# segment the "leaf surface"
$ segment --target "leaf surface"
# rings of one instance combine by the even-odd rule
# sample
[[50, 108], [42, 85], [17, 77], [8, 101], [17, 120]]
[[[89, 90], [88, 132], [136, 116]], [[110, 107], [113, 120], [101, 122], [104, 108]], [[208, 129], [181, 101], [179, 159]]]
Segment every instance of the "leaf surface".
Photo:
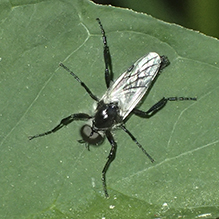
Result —
[[[1, 13], [0, 81], [1, 85], [0, 114], [1, 118], [0, 133], [1, 163], [0, 218], [148, 218], [181, 216], [193, 218], [210, 212], [209, 217], [218, 216], [219, 192], [218, 188], [219, 174], [219, 140], [218, 136], [219, 118], [218, 94], [219, 90], [218, 58], [219, 44], [217, 40], [173, 24], [165, 23], [147, 15], [108, 6], [99, 6], [85, 0], [41, 1], [13, 1], [0, 3]], [[57, 125], [64, 117], [77, 112], [93, 113], [93, 101], [72, 76], [57, 66], [61, 61], [78, 75], [97, 96], [101, 97], [106, 89], [104, 79], [103, 47], [100, 29], [96, 21], [96, 17], [100, 18], [105, 29], [111, 53], [115, 79], [140, 57], [152, 51], [168, 57], [172, 64], [163, 70], [140, 109], [146, 110], [163, 97], [176, 96], [198, 97], [198, 101], [171, 102], [162, 110], [149, 120], [133, 116], [127, 121], [126, 126], [156, 161], [152, 164], [125, 132], [118, 130], [114, 131], [118, 147], [117, 156], [107, 173], [107, 182], [110, 198], [104, 199], [101, 178], [101, 173], [111, 146], [106, 140], [100, 147], [92, 147], [90, 152], [76, 141], [80, 139], [79, 128], [85, 123], [77, 121], [53, 135], [28, 141], [28, 136], [49, 130]]]

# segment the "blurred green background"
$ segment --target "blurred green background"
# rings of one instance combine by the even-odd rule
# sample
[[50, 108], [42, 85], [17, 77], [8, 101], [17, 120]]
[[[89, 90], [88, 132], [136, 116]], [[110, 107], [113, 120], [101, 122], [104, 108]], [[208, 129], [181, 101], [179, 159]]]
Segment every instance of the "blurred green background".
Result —
[[93, 2], [101, 4], [111, 4], [111, 5], [125, 8], [129, 8], [139, 12], [143, 12], [153, 16], [153, 17], [169, 22], [178, 24], [191, 29], [199, 31], [207, 35], [219, 38], [219, 0], [207, 0], [209, 1], [203, 0], [93, 0]]

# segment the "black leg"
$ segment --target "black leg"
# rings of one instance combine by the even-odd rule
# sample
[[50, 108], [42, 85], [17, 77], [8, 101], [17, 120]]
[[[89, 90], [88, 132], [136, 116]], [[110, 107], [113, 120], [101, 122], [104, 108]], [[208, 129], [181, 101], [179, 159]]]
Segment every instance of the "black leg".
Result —
[[152, 116], [164, 107], [168, 101], [178, 101], [191, 100], [196, 101], [197, 99], [198, 98], [184, 97], [169, 97], [167, 98], [163, 97], [162, 99], [152, 106], [149, 110], [145, 112], [135, 108], [132, 112], [136, 115], [140, 117], [147, 118], [151, 117]]
[[137, 140], [131, 133], [129, 130], [128, 131], [124, 125], [119, 126], [128, 134], [137, 145], [150, 160], [153, 164], [154, 160], [147, 152]]
[[63, 127], [69, 124], [75, 120], [88, 120], [92, 118], [92, 117], [87, 114], [83, 113], [78, 113], [80, 114], [73, 114], [61, 120], [61, 122], [56, 127], [49, 131], [39, 134], [33, 136], [29, 136], [29, 140], [31, 140], [35, 138], [40, 137], [53, 133], [57, 131]]
[[107, 44], [107, 40], [104, 29], [99, 18], [95, 19], [98, 21], [101, 31], [103, 40], [104, 48], [103, 54], [104, 54], [105, 70], [105, 80], [107, 88], [110, 86], [110, 82], [113, 81], [113, 74], [112, 70], [111, 57], [108, 45]]
[[84, 88], [88, 94], [89, 94], [91, 98], [98, 102], [99, 100], [91, 91], [86, 85], [85, 83], [81, 81], [77, 75], [76, 75], [62, 63], [58, 64], [65, 69], [67, 71], [80, 83], [83, 88], [84, 86]]
[[111, 163], [115, 158], [116, 155], [117, 145], [113, 137], [113, 136], [110, 131], [107, 130], [106, 132], [106, 136], [112, 147], [111, 148], [109, 155], [108, 154], [108, 159], [102, 171], [102, 180], [104, 192], [106, 197], [109, 197], [107, 190], [106, 181], [106, 173]]

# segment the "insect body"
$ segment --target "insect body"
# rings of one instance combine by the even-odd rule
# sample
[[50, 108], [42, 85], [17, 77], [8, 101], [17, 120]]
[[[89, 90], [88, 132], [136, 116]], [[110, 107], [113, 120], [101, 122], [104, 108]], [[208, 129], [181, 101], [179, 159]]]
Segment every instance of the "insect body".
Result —
[[163, 56], [160, 57], [156, 52], [152, 52], [142, 57], [138, 60], [125, 72], [118, 78], [106, 92], [104, 96], [101, 99], [105, 104], [110, 103], [117, 103], [120, 110], [120, 115], [123, 121], [136, 106], [145, 94], [154, 79], [160, 70], [163, 65], [169, 64], [167, 58]]
[[104, 29], [99, 19], [97, 18], [102, 34], [104, 49], [105, 73], [105, 77], [106, 85], [108, 89], [101, 99], [98, 99], [80, 79], [62, 63], [59, 65], [70, 73], [81, 85], [87, 92], [97, 103], [94, 115], [90, 115], [83, 113], [73, 114], [61, 120], [61, 121], [56, 127], [49, 131], [29, 137], [30, 140], [39, 137], [53, 133], [57, 131], [75, 120], [91, 120], [91, 125], [84, 125], [81, 129], [82, 140], [78, 142], [84, 142], [93, 145], [102, 143], [105, 135], [111, 145], [111, 149], [107, 159], [107, 161], [102, 171], [102, 179], [105, 196], [108, 197], [108, 193], [106, 185], [106, 173], [111, 163], [115, 158], [116, 155], [117, 145], [111, 132], [115, 127], [119, 127], [126, 132], [137, 145], [148, 157], [153, 163], [153, 159], [125, 126], [124, 124], [127, 116], [131, 113], [144, 118], [149, 118], [165, 106], [168, 101], [185, 100], [196, 100], [196, 98], [176, 97], [163, 98], [155, 104], [146, 112], [138, 109], [136, 107], [150, 87], [154, 80], [161, 70], [169, 64], [167, 57], [161, 56], [154, 52], [151, 52], [137, 60], [137, 61], [115, 81], [113, 81], [113, 75], [112, 71], [111, 58]]

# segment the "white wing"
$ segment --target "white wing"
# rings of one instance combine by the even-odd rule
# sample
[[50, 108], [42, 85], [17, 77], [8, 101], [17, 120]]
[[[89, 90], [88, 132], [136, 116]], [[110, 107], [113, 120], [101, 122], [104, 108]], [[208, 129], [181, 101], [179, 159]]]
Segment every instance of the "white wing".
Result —
[[125, 72], [112, 84], [104, 95], [101, 99], [104, 103], [108, 103], [117, 102], [120, 109], [120, 115], [124, 120], [128, 115], [135, 107], [143, 97], [150, 86], [152, 82], [158, 73], [161, 66], [162, 60], [160, 56], [156, 52], [152, 52], [142, 57], [138, 60]]

